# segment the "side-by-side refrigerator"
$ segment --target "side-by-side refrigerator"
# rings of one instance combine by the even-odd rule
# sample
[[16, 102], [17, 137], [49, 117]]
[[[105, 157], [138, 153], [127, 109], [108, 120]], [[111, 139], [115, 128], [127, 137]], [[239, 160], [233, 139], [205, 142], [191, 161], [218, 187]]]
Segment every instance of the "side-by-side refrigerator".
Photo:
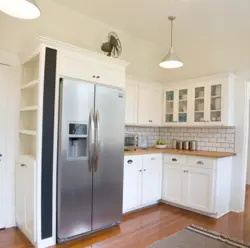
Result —
[[57, 241], [60, 243], [79, 236], [117, 224], [121, 221], [122, 215], [123, 176], [124, 142], [124, 121], [125, 103], [123, 90], [90, 83], [87, 82], [62, 79], [60, 83], [60, 99], [58, 145], [58, 169], [57, 192]]

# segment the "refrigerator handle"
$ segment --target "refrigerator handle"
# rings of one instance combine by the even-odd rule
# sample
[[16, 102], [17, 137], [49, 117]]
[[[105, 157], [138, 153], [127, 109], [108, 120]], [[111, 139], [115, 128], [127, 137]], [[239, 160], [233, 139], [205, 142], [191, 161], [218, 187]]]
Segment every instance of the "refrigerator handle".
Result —
[[100, 115], [98, 109], [96, 112], [96, 116], [95, 131], [96, 142], [95, 157], [95, 172], [97, 172], [98, 168], [99, 153], [100, 145], [100, 141], [99, 137], [100, 131]]
[[95, 138], [94, 135], [95, 135], [94, 131], [95, 132], [94, 113], [93, 109], [91, 109], [89, 115], [88, 133], [88, 159], [89, 171], [91, 172], [93, 165], [93, 154]]

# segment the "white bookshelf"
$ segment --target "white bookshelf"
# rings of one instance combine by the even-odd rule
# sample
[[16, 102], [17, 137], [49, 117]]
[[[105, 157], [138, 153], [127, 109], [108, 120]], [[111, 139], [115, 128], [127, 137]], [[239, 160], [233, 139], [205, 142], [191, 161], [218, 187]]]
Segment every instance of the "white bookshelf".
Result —
[[38, 99], [39, 85], [39, 62], [40, 56], [38, 54], [23, 64], [22, 68], [23, 70], [23, 78], [22, 82], [20, 86], [20, 105], [19, 136], [19, 157], [27, 157], [32, 158], [36, 161], [37, 135], [36, 137], [37, 131], [38, 107], [39, 103]]

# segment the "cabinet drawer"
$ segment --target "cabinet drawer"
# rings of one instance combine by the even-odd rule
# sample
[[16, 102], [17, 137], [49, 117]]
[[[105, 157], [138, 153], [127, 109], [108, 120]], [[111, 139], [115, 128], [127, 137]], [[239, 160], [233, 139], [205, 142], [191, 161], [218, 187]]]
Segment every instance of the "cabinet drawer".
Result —
[[125, 156], [124, 159], [124, 166], [135, 166], [143, 168], [142, 167], [142, 156], [138, 155], [139, 156], [135, 155], [133, 156]]
[[151, 162], [155, 161], [156, 162], [160, 161], [158, 162], [162, 161], [162, 155], [160, 154], [151, 154], [147, 155], [143, 155], [143, 162], [148, 162], [146, 161]]
[[164, 155], [164, 162], [168, 164], [175, 164], [186, 165], [187, 159], [185, 155], [179, 155], [171, 154], [168, 154]]
[[202, 168], [211, 169], [215, 169], [216, 163], [216, 159], [212, 158], [199, 157], [195, 156], [189, 156], [187, 159], [187, 165], [189, 166], [193, 166]]

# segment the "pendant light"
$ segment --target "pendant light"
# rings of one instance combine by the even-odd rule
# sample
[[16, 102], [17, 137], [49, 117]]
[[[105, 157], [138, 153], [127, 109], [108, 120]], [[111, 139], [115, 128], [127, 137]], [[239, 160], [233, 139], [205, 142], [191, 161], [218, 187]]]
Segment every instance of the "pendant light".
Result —
[[183, 63], [178, 57], [175, 53], [173, 47], [173, 22], [175, 19], [175, 17], [171, 16], [168, 17], [168, 18], [171, 22], [171, 43], [170, 48], [167, 54], [163, 59], [159, 65], [161, 67], [171, 69], [178, 68], [183, 66]]
[[34, 19], [39, 17], [40, 15], [40, 10], [37, 5], [36, 6], [35, 0], [0, 0], [0, 10], [9, 15], [20, 19]]

